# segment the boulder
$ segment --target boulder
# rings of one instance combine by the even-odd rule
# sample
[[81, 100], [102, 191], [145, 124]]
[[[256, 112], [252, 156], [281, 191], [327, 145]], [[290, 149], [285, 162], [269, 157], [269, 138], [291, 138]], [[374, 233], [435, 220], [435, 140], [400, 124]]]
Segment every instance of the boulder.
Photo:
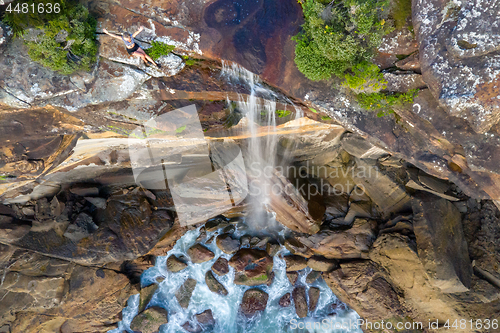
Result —
[[307, 275], [306, 279], [306, 283], [311, 284], [315, 282], [315, 281], [321, 277], [321, 273], [316, 271], [312, 271]]
[[298, 279], [299, 274], [297, 273], [299, 272], [287, 272], [286, 274], [288, 279], [292, 285], [293, 286], [294, 286]]
[[278, 244], [270, 242], [267, 242], [266, 245], [266, 252], [273, 258], [280, 249], [282, 247]]
[[307, 266], [314, 270], [314, 271], [323, 272], [328, 272], [338, 267], [338, 263], [336, 260], [323, 258], [325, 257], [314, 256], [314, 257], [309, 258], [307, 261]]
[[248, 249], [244, 248], [237, 251], [229, 261], [229, 265], [235, 269], [235, 274], [234, 283], [242, 285], [254, 286], [263, 284], [267, 284], [271, 282], [273, 277], [272, 271], [273, 265], [273, 259], [265, 251], [253, 249]]
[[308, 291], [309, 305], [309, 311], [312, 312], [316, 309], [318, 302], [320, 294], [320, 289], [315, 287], [310, 287]]
[[220, 228], [224, 228], [228, 226], [229, 224], [225, 218], [221, 217], [217, 217], [207, 221], [205, 224], [205, 230], [208, 232], [212, 232], [217, 230]]
[[210, 260], [214, 258], [214, 253], [204, 246], [198, 243], [194, 245], [187, 250], [187, 253], [191, 259], [192, 263], [202, 263]]
[[145, 310], [134, 318], [130, 324], [130, 328], [135, 331], [139, 331], [143, 333], [153, 333], [159, 331], [159, 327], [164, 324], [168, 323], [168, 311], [162, 308], [154, 306]]
[[172, 272], [178, 272], [188, 267], [187, 263], [180, 259], [176, 256], [174, 255], [172, 255], [168, 257], [166, 263], [168, 270]]
[[351, 229], [338, 231], [325, 230], [311, 236], [299, 236], [298, 240], [315, 254], [330, 259], [345, 259], [368, 258], [368, 252], [372, 244], [376, 237], [376, 228], [377, 224], [374, 220], [356, 219]]
[[292, 293], [292, 295], [295, 307], [296, 313], [299, 318], [303, 318], [307, 316], [308, 312], [308, 307], [305, 287], [301, 286], [299, 287], [295, 287]]
[[188, 278], [184, 283], [177, 291], [175, 295], [177, 300], [179, 304], [182, 308], [187, 309], [193, 292], [196, 286], [197, 281], [191, 278]]
[[298, 271], [303, 269], [307, 267], [307, 263], [306, 259], [300, 256], [296, 255], [288, 255], [283, 257], [286, 263], [286, 270], [287, 272]]
[[159, 288], [158, 284], [154, 283], [150, 285], [143, 288], [141, 288], [140, 293], [139, 308], [138, 306], [139, 312], [139, 313], [143, 311], [147, 306], [158, 289]]
[[228, 260], [222, 257], [219, 257], [214, 263], [212, 266], [212, 271], [218, 275], [221, 276], [226, 274], [230, 271], [229, 270]]
[[267, 305], [268, 297], [269, 297], [267, 293], [259, 289], [254, 288], [246, 290], [243, 296], [241, 301], [240, 310], [243, 315], [247, 317], [252, 317], [258, 313], [264, 311]]
[[240, 241], [237, 239], [233, 239], [230, 233], [224, 233], [216, 237], [216, 243], [220, 250], [221, 249], [224, 253], [228, 254], [232, 254], [236, 252], [239, 249], [240, 245]]
[[211, 291], [213, 292], [224, 296], [228, 294], [228, 293], [226, 289], [216, 278], [213, 274], [211, 270], [210, 270], [206, 272], [205, 279], [206, 284]]
[[463, 233], [461, 215], [457, 208], [450, 202], [444, 199], [438, 199], [431, 195], [420, 199], [416, 198], [412, 201], [414, 214], [413, 223], [413, 227], [417, 242], [417, 246], [419, 257], [436, 287], [440, 288], [444, 292], [451, 293], [467, 291], [471, 286], [473, 273], [466, 240]]
[[205, 328], [209, 328], [214, 326], [216, 322], [213, 316], [211, 308], [200, 313], [195, 315], [196, 318], [199, 324], [203, 326]]
[[289, 293], [287, 293], [281, 297], [279, 301], [279, 305], [282, 307], [287, 307], [291, 305], [291, 294]]

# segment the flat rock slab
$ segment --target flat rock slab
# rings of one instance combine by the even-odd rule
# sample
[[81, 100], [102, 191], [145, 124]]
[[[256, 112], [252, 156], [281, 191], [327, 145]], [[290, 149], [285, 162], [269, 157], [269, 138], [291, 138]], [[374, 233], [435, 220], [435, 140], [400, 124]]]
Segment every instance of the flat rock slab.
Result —
[[467, 242], [463, 233], [461, 215], [457, 208], [450, 202], [444, 199], [436, 199], [435, 196], [430, 195], [420, 200], [416, 198], [413, 201], [413, 210], [414, 214], [413, 225], [416, 238], [419, 257], [427, 271], [433, 281], [435, 286], [440, 288], [444, 292], [466, 292], [471, 286], [473, 272], [468, 250]]

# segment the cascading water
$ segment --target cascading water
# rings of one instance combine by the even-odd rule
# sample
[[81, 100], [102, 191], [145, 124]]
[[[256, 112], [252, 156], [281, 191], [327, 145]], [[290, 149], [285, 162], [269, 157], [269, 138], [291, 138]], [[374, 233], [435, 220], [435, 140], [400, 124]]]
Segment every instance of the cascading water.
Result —
[[[242, 129], [250, 133], [247, 146], [244, 152], [244, 157], [247, 168], [247, 173], [249, 180], [249, 193], [248, 200], [252, 207], [252, 214], [246, 217], [247, 224], [254, 230], [276, 232], [283, 227], [272, 217], [272, 211], [269, 206], [270, 200], [272, 173], [278, 165], [287, 163], [286, 156], [278, 162], [278, 143], [279, 137], [276, 133], [277, 102], [280, 98], [277, 94], [270, 89], [253, 73], [234, 63], [222, 61], [222, 76], [234, 84], [243, 86], [250, 91], [249, 95], [239, 95], [239, 99], [236, 103], [237, 107], [245, 117], [239, 123], [243, 123]], [[292, 113], [295, 119], [302, 118], [302, 111], [293, 107], [291, 101], [284, 97], [280, 97], [286, 105], [293, 108], [293, 112], [286, 110], [282, 111]]]
[[[198, 325], [194, 316], [210, 308], [216, 324], [207, 331], [212, 332], [234, 333], [253, 332], [257, 333], [314, 332], [361, 332], [360, 328], [352, 328], [351, 323], [357, 323], [358, 315], [340, 302], [321, 278], [311, 283], [306, 283], [306, 277], [311, 270], [306, 268], [299, 272], [299, 277], [294, 287], [287, 276], [285, 260], [281, 257], [290, 253], [282, 246], [273, 259], [274, 278], [270, 285], [258, 285], [259, 289], [267, 293], [269, 297], [265, 310], [250, 319], [243, 316], [239, 310], [244, 292], [252, 287], [234, 284], [235, 270], [231, 266], [227, 275], [217, 276], [217, 280], [225, 287], [228, 293], [224, 296], [211, 292], [205, 281], [205, 275], [219, 257], [230, 259], [231, 255], [226, 254], [219, 249], [215, 240], [218, 235], [224, 232], [222, 228], [200, 237], [202, 227], [185, 233], [165, 257], [157, 258], [155, 266], [145, 271], [141, 278], [141, 285], [145, 287], [158, 282], [159, 287], [148, 306], [158, 306], [168, 310], [168, 323], [160, 327], [160, 333], [187, 332], [183, 327], [188, 322], [193, 328]], [[232, 235], [235, 239], [250, 234], [275, 234], [284, 229], [268, 211], [270, 179], [269, 170], [273, 170], [277, 165], [286, 163], [286, 157], [278, 161], [278, 135], [274, 135], [276, 130], [276, 104], [280, 97], [261, 82], [256, 75], [234, 64], [223, 63], [223, 76], [234, 84], [243, 85], [251, 93], [246, 97], [242, 97], [236, 102], [237, 108], [246, 116], [239, 122], [251, 135], [243, 152], [248, 171], [249, 183], [250, 201], [253, 207], [250, 214], [244, 218], [234, 221], [235, 230]], [[305, 286], [306, 292], [312, 287], [319, 288], [320, 294], [316, 308], [310, 312], [306, 318], [299, 318], [293, 305], [281, 308], [279, 301], [282, 296], [293, 291], [295, 286]], [[109, 332], [116, 333], [131, 332], [130, 323], [138, 313], [139, 296], [134, 294], [129, 300], [117, 329]], [[200, 264], [191, 262], [187, 250], [196, 243], [201, 243], [214, 253], [214, 259]], [[188, 278], [196, 279], [197, 283], [194, 289], [187, 309], [182, 308], [174, 295]], [[167, 269], [166, 260], [171, 255], [186, 258], [188, 267], [174, 274]], [[295, 119], [302, 117], [300, 111], [295, 111]], [[250, 247], [250, 243], [241, 247]]]
[[[319, 279], [311, 284], [306, 283], [306, 277], [311, 269], [307, 268], [300, 272], [296, 285], [303, 285], [307, 288], [315, 287], [320, 289], [320, 295], [316, 309], [305, 318], [298, 317], [293, 306], [283, 308], [277, 303], [284, 294], [293, 292], [293, 287], [286, 275], [286, 264], [279, 256], [288, 253], [284, 247], [274, 257], [274, 265], [273, 269], [275, 276], [273, 283], [269, 286], [263, 285], [258, 287], [269, 294], [266, 310], [249, 321], [239, 313], [239, 305], [245, 291], [251, 287], [233, 284], [235, 274], [234, 269], [230, 267], [229, 273], [217, 278], [229, 292], [225, 297], [211, 292], [205, 283], [205, 274], [211, 267], [218, 257], [230, 258], [230, 256], [222, 252], [213, 241], [220, 231], [208, 233], [205, 238], [211, 242], [201, 242], [215, 254], [215, 258], [202, 264], [188, 263], [188, 267], [181, 272], [175, 273], [169, 272], [165, 263], [168, 256], [172, 255], [189, 257], [186, 250], [195, 244], [200, 233], [199, 228], [187, 232], [168, 253], [166, 257], [159, 257], [156, 262], [155, 266], [144, 272], [141, 278], [141, 285], [146, 286], [156, 282], [158, 278], [165, 278], [159, 285], [159, 289], [150, 302], [150, 306], [159, 306], [166, 309], [169, 313], [168, 323], [160, 327], [160, 333], [186, 332], [182, 325], [192, 319], [194, 315], [211, 308], [216, 324], [209, 332], [234, 333], [264, 333], [313, 332], [358, 333], [362, 330], [347, 328], [359, 318], [355, 312], [346, 308], [336, 297], [323, 280]], [[123, 311], [123, 319], [119, 324], [119, 328], [109, 333], [134, 332], [129, 328], [130, 323], [137, 312], [139, 302], [138, 295], [134, 295], [128, 300], [128, 305]], [[189, 276], [197, 281], [188, 309], [181, 308], [175, 296], [176, 292]], [[299, 327], [306, 327], [307, 323], [314, 329], [300, 330]], [[241, 231], [236, 231], [236, 236], [241, 235]], [[322, 323], [322, 327], [317, 323]]]

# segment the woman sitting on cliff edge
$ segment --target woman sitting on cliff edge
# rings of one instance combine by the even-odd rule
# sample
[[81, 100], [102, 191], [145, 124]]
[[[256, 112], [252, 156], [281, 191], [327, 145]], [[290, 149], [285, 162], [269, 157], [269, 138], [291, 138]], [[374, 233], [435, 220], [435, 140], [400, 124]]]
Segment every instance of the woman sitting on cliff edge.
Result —
[[121, 39], [125, 44], [128, 54], [142, 59], [146, 65], [150, 62], [158, 68], [161, 66], [155, 62], [151, 57], [147, 55], [143, 49], [136, 43], [134, 39], [144, 28], [142, 25], [135, 33], [131, 35], [126, 32], [120, 36], [110, 33], [105, 29], [103, 29], [103, 32], [110, 36], [114, 38]]

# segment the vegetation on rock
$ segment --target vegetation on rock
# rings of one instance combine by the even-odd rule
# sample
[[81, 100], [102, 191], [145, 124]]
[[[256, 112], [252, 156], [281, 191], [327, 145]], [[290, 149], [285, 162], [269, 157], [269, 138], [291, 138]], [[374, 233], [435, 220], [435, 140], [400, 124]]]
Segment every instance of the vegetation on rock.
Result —
[[299, 0], [302, 6], [306, 22], [302, 26], [302, 31], [292, 39], [297, 42], [295, 53], [295, 62], [298, 68], [305, 76], [314, 81], [328, 79], [333, 75], [342, 77], [345, 71], [364, 61], [369, 61], [373, 54], [373, 50], [380, 45], [383, 36], [393, 29], [384, 23], [388, 15], [389, 0], [345, 0], [341, 2], [336, 1], [325, 4], [317, 0]]
[[[3, 21], [10, 26], [17, 37], [25, 36], [28, 28], [33, 28], [35, 33], [40, 32], [35, 36], [27, 39], [28, 54], [32, 60], [62, 74], [70, 74], [78, 70], [90, 70], [91, 65], [96, 61], [97, 48], [95, 32], [96, 28], [96, 21], [84, 6], [70, 1], [61, 0], [59, 12], [45, 13], [39, 14], [28, 11], [28, 13], [6, 12], [4, 16]], [[27, 3], [37, 5], [42, 2], [38, 0], [28, 0]], [[49, 3], [49, 1], [43, 0], [42, 3]]]
[[396, 29], [402, 29], [406, 23], [409, 16], [411, 16], [411, 8], [412, 10], [411, 0], [395, 0], [395, 4], [391, 11], [391, 15], [394, 21], [394, 25]]
[[407, 103], [413, 103], [414, 98], [418, 95], [418, 89], [414, 89], [404, 93], [383, 93], [379, 92], [375, 93], [361, 93], [357, 95], [357, 99], [361, 107], [370, 110], [378, 111], [377, 116], [381, 117], [390, 114], [394, 113], [393, 106], [401, 106]]
[[146, 49], [145, 52], [154, 60], [156, 60], [162, 56], [165, 55], [165, 56], [175, 49], [175, 46], [164, 43], [163, 42], [153, 41], [150, 48]]
[[344, 86], [348, 87], [353, 91], [357, 93], [366, 92], [377, 92], [381, 90], [386, 88], [387, 82], [384, 78], [377, 65], [367, 61], [363, 61], [352, 68], [351, 72], [345, 74], [345, 79]]

